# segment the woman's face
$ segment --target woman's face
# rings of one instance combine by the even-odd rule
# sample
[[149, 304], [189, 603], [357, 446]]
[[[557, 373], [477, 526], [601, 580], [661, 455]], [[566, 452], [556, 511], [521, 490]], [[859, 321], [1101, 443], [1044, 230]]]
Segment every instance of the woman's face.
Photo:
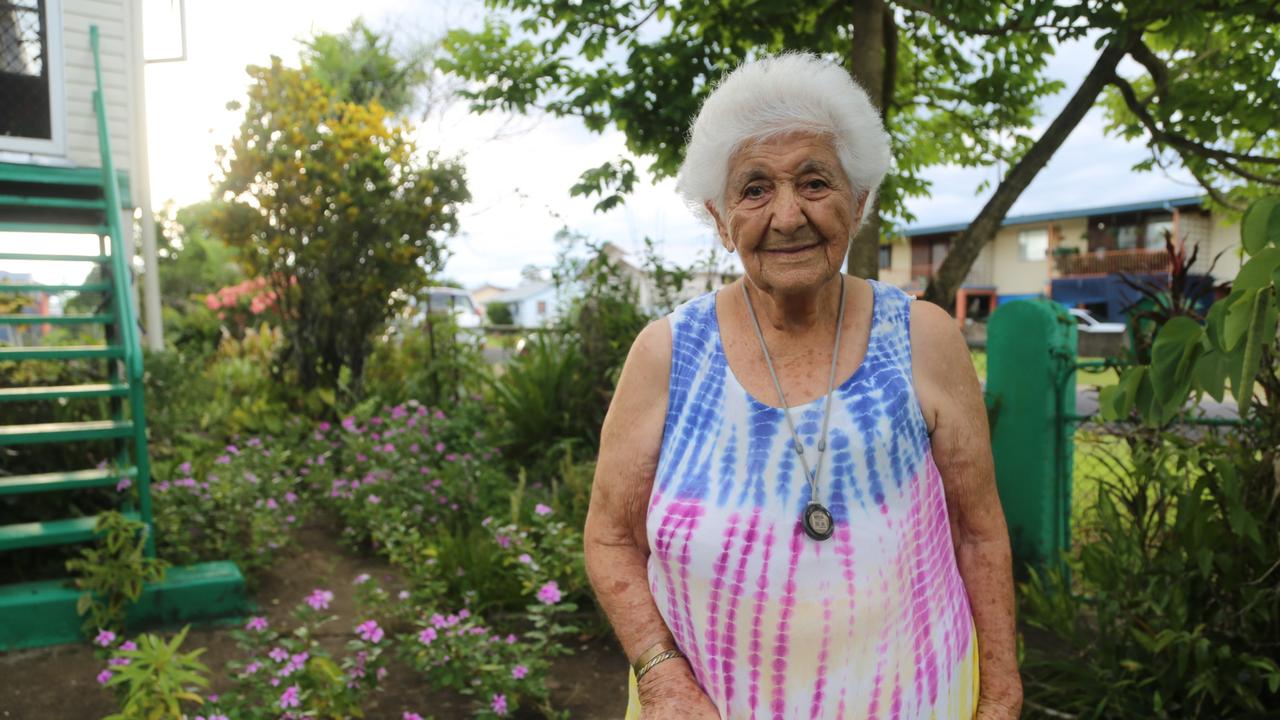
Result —
[[710, 202], [707, 206], [715, 220], [720, 238], [730, 252], [738, 252], [749, 281], [764, 291], [791, 294], [815, 291], [841, 269], [852, 234], [859, 221], [866, 195], [855, 199], [830, 137], [795, 133], [775, 137], [749, 145], [731, 156], [727, 179], [723, 217]]

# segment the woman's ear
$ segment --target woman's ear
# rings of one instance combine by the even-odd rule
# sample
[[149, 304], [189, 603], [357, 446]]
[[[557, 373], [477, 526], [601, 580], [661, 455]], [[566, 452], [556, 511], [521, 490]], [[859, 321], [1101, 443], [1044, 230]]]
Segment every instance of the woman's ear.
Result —
[[713, 201], [709, 200], [704, 202], [704, 206], [715, 222], [717, 233], [723, 246], [731, 254], [736, 251], [736, 247], [729, 235], [728, 229], [720, 215]]
[[853, 222], [853, 228], [859, 228], [871, 194], [871, 191], [863, 191], [859, 197], [855, 198], [855, 216]]

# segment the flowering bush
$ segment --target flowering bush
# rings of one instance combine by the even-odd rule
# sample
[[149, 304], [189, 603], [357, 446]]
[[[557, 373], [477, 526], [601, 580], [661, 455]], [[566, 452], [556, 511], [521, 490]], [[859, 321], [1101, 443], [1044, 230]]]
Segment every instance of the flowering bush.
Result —
[[[269, 566], [280, 551], [291, 543], [291, 531], [301, 523], [310, 506], [303, 496], [303, 483], [307, 466], [294, 472], [292, 454], [281, 447], [290, 445], [252, 437], [239, 444], [230, 444], [200, 468], [187, 461], [178, 465], [170, 476], [153, 482], [154, 515], [160, 554], [178, 564], [187, 564], [204, 560], [232, 559], [247, 573]], [[320, 455], [307, 461], [325, 463], [325, 455]]]
[[110, 716], [107, 720], [149, 720], [162, 717], [183, 717], [182, 707], [186, 705], [199, 706], [203, 701], [197, 690], [208, 685], [208, 669], [197, 659], [204, 649], [183, 653], [178, 651], [190, 628], [184, 628], [169, 642], [150, 634], [139, 636], [136, 641], [127, 641], [108, 630], [100, 631], [94, 642], [107, 657], [107, 666], [96, 677], [98, 684], [115, 689], [121, 705], [121, 712]]

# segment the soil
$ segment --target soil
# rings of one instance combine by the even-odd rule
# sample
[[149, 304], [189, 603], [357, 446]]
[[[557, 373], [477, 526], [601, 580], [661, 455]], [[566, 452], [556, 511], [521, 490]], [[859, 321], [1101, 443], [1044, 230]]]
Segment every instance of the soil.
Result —
[[[112, 693], [100, 687], [95, 678], [103, 667], [88, 642], [0, 654], [0, 720], [97, 720], [118, 710]], [[304, 527], [297, 538], [301, 549], [266, 572], [252, 592], [252, 598], [275, 627], [291, 625], [290, 612], [313, 589], [324, 586], [336, 595], [330, 609], [339, 619], [325, 628], [353, 628], [365, 618], [356, 616], [354, 579], [363, 572], [395, 582], [390, 566], [379, 559], [355, 555], [338, 543], [335, 529], [322, 523]], [[573, 654], [555, 659], [551, 680], [553, 705], [568, 710], [573, 718], [612, 719], [624, 717], [627, 697], [627, 664], [621, 652], [610, 638], [583, 638], [573, 649]], [[468, 717], [469, 699], [453, 692], [425, 686], [420, 675], [393, 660], [379, 691], [370, 696], [364, 709], [368, 720], [401, 720], [406, 711], [437, 720], [460, 720]], [[227, 628], [192, 628], [183, 648], [208, 648], [201, 659], [214, 673], [213, 693], [226, 688], [217, 679], [226, 662], [240, 655]], [[337, 629], [324, 642], [337, 652], [347, 637]], [[539, 717], [522, 711], [518, 718]]]

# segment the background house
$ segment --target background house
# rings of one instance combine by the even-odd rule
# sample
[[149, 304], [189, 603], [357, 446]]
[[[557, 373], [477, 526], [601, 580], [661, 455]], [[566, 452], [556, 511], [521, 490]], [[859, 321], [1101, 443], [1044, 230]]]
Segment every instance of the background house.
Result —
[[[1088, 307], [1099, 319], [1120, 320], [1135, 295], [1122, 283], [1121, 274], [1167, 283], [1171, 260], [1164, 241], [1165, 231], [1172, 232], [1176, 242], [1184, 243], [1188, 253], [1197, 246], [1200, 252], [1191, 273], [1205, 277], [1203, 282], [1215, 284], [1233, 279], [1240, 268], [1239, 227], [1205, 209], [1203, 197], [1185, 197], [1126, 204], [1074, 209], [1008, 217], [994, 239], [983, 248], [958, 294], [956, 311], [958, 318], [986, 316], [999, 302], [1028, 297], [1048, 296], [1072, 307]], [[963, 222], [945, 225], [907, 228], [899, 238], [881, 248], [881, 279], [911, 292], [921, 292], [945, 257], [952, 241], [968, 224]]]
[[554, 283], [544, 280], [527, 280], [517, 287], [489, 298], [488, 303], [502, 303], [508, 305], [511, 310], [514, 325], [521, 327], [543, 327], [554, 321], [569, 303], [558, 290]]

